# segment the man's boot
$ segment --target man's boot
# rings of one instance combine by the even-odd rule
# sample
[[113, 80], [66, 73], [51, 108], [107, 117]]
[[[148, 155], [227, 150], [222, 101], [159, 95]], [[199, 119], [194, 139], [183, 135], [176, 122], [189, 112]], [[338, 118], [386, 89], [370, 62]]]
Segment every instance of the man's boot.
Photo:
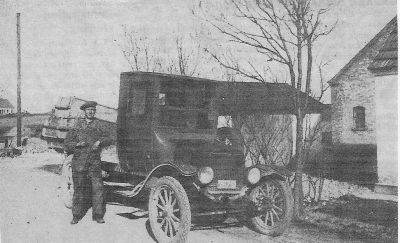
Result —
[[78, 223], [79, 221], [79, 219], [75, 217], [74, 216], [70, 223], [71, 224], [73, 225]]
[[105, 223], [105, 220], [102, 218], [93, 217], [93, 219], [92, 217], [93, 221], [97, 221], [96, 222], [101, 224]]

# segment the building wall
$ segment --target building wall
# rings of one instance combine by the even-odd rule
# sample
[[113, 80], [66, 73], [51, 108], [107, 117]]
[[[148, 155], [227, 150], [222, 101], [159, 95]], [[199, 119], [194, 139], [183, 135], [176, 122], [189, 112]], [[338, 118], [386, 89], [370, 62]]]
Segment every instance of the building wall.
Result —
[[[349, 76], [342, 82], [332, 87], [332, 133], [333, 143], [338, 144], [338, 143], [361, 144], [376, 144], [376, 140], [375, 136], [376, 130], [375, 126], [376, 122], [375, 111], [375, 102], [374, 98], [375, 94], [375, 86], [372, 74], [360, 73], [360, 75]], [[353, 118], [353, 107], [357, 106], [361, 106], [365, 107], [365, 117], [366, 129], [361, 131], [356, 130]]]
[[[376, 128], [375, 105], [375, 75], [367, 68], [381, 49], [390, 33], [390, 29], [386, 29], [377, 39], [372, 41], [365, 46], [343, 69], [340, 74], [331, 81], [332, 122], [333, 143], [338, 144], [349, 143], [356, 144], [376, 144]], [[366, 131], [354, 131], [353, 110], [354, 106], [361, 106], [365, 107]]]
[[376, 114], [377, 120], [376, 127], [377, 139], [378, 177], [379, 183], [386, 184], [397, 185], [398, 151], [398, 142], [397, 138], [398, 130], [397, 123], [398, 119], [397, 108], [397, 81], [398, 83], [397, 75], [389, 75], [387, 76], [377, 76], [375, 79], [375, 84], [376, 94], [375, 98], [376, 106]]
[[13, 109], [11, 108], [0, 108], [0, 115], [6, 114], [10, 114], [13, 113]]
[[[356, 178], [361, 181], [397, 185], [397, 106], [397, 75], [377, 76], [368, 69], [374, 58], [385, 43], [389, 35], [396, 26], [388, 25], [365, 46], [330, 82], [331, 86], [332, 118], [332, 130], [333, 144], [331, 154], [331, 164], [335, 164], [334, 172], [346, 173], [350, 171], [351, 178]], [[365, 107], [365, 129], [356, 131], [353, 116], [353, 109], [357, 106]]]

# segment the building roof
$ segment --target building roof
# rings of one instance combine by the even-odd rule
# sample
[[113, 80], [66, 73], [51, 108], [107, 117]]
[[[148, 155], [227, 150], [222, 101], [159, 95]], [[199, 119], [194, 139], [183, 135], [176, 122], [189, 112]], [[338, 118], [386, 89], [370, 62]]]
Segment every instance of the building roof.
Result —
[[393, 29], [386, 40], [382, 48], [380, 49], [378, 54], [374, 57], [373, 61], [368, 68], [369, 69], [373, 72], [396, 72], [397, 74], [398, 66], [398, 40], [397, 33], [398, 35], [397, 26], [397, 18], [395, 18], [396, 20], [396, 28]]
[[[371, 39], [371, 41], [366, 44], [352, 59], [337, 73], [328, 83], [332, 85], [337, 84], [340, 79], [344, 75], [356, 64], [362, 59], [369, 55], [372, 55], [370, 59], [374, 59], [377, 55], [377, 51], [373, 52], [372, 48], [378, 44], [385, 35], [388, 36], [383, 45], [384, 46], [388, 41], [387, 49], [393, 49], [393, 45], [395, 45], [393, 40], [388, 42], [389, 35], [393, 37], [395, 31], [396, 39], [396, 46], [397, 48], [397, 16], [395, 16], [380, 32]], [[395, 64], [393, 63], [386, 62], [388, 66], [392, 66]], [[397, 71], [397, 59], [395, 60], [396, 69]], [[383, 47], [377, 50], [386, 49]], [[398, 51], [396, 47], [396, 52]], [[397, 58], [397, 53], [396, 54], [396, 58]]]
[[0, 108], [7, 108], [14, 109], [14, 106], [6, 99], [0, 98]]

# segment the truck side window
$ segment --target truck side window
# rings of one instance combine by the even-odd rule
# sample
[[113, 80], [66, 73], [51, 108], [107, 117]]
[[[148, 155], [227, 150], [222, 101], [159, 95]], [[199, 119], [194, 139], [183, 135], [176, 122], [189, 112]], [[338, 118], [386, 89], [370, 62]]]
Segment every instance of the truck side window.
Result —
[[212, 123], [208, 118], [208, 113], [204, 112], [199, 112], [197, 116], [197, 128], [202, 129], [211, 129], [212, 127]]
[[146, 95], [146, 91], [144, 90], [133, 89], [131, 95], [131, 100], [130, 104], [131, 108], [130, 109], [132, 114], [135, 115], [143, 115], [145, 112], [145, 105]]
[[171, 106], [180, 107], [184, 107], [186, 104], [185, 94], [184, 90], [179, 90], [181, 91], [173, 90], [175, 91], [168, 92], [166, 95], [167, 105]]

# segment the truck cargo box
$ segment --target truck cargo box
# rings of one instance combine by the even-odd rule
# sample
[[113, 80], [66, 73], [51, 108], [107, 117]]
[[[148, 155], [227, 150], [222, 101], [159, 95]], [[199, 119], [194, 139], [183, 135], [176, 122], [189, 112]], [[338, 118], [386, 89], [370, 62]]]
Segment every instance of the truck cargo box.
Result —
[[[43, 126], [42, 137], [47, 141], [49, 148], [52, 148], [59, 152], [64, 152], [63, 144], [67, 134], [68, 130], [72, 128], [77, 118], [84, 118], [84, 112], [79, 107], [87, 101], [76, 97], [61, 97], [53, 109], [48, 119]], [[98, 104], [96, 108], [96, 117], [103, 122], [111, 134], [114, 141], [116, 140], [116, 131], [117, 109]], [[117, 163], [117, 159], [115, 145], [112, 145], [104, 150], [102, 154], [102, 159], [105, 158], [105, 161], [110, 162]]]

